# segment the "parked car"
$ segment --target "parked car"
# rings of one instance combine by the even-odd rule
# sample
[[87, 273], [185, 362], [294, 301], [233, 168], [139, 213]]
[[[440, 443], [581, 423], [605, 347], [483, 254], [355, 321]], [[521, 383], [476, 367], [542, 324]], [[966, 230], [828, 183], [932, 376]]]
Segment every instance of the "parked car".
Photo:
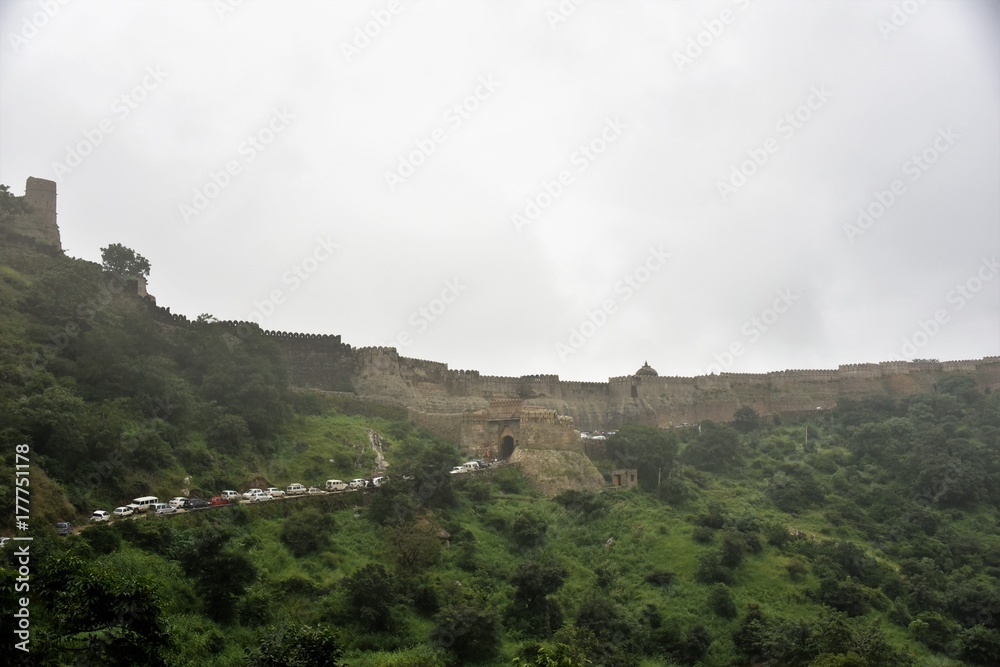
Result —
[[348, 489], [349, 485], [341, 480], [337, 479], [331, 479], [326, 481], [325, 486], [326, 491], [335, 492], [343, 491]]
[[323, 490], [317, 487], [312, 486], [307, 489], [306, 493], [309, 494], [314, 495], [319, 494], [323, 494], [327, 493]]
[[467, 471], [473, 471], [478, 470], [482, 467], [478, 461], [472, 460], [474, 461], [469, 461], [462, 464], [462, 467], [466, 468]]
[[367, 488], [368, 484], [368, 480], [359, 478], [357, 478], [352, 480], [349, 484], [350, 488], [359, 489]]
[[462, 466], [457, 466], [452, 468], [449, 472], [451, 474], [463, 474], [468, 472], [468, 469]]
[[90, 518], [90, 522], [94, 523], [103, 522], [108, 522], [110, 519], [110, 515], [107, 511], [101, 510], [97, 510], [93, 512]]
[[277, 498], [285, 496], [285, 492], [279, 488], [275, 487], [269, 487], [263, 491], [273, 497], [271, 498]]
[[257, 502], [274, 500], [272, 496], [258, 489], [258, 493], [250, 496], [249, 499], [250, 502]]
[[157, 497], [153, 496], [136, 497], [128, 506], [135, 512], [144, 512], [151, 508], [150, 507], [159, 502]]
[[388, 482], [388, 478], [385, 476], [375, 476], [371, 481], [372, 486], [377, 487], [384, 485]]
[[202, 509], [210, 506], [209, 502], [200, 498], [189, 498], [181, 505], [181, 509], [190, 510]]
[[117, 508], [112, 512], [116, 518], [123, 518], [131, 516], [136, 512], [129, 506], [122, 506]]
[[211, 506], [217, 506], [226, 505], [230, 504], [230, 500], [227, 499], [221, 496], [215, 496], [208, 501]]
[[256, 488], [252, 488], [242, 494], [243, 499], [247, 500], [251, 500], [252, 496], [264, 493], [262, 489]]
[[173, 507], [166, 503], [154, 503], [149, 509], [150, 512], [154, 513], [159, 513], [160, 509], [168, 507]]
[[57, 534], [63, 536], [69, 536], [72, 532], [72, 525], [68, 522], [62, 521], [56, 523], [56, 530]]
[[171, 506], [176, 508], [181, 506], [186, 499], [186, 497], [174, 497], [167, 503]]
[[307, 488], [303, 485], [299, 483], [293, 483], [287, 487], [286, 491], [288, 495], [295, 495], [304, 494], [307, 492]]
[[173, 515], [178, 513], [178, 508], [174, 506], [168, 504], [162, 506], [156, 510], [156, 516]]
[[240, 498], [240, 494], [234, 490], [223, 490], [220, 496], [228, 500], [232, 501], [236, 500], [237, 502]]

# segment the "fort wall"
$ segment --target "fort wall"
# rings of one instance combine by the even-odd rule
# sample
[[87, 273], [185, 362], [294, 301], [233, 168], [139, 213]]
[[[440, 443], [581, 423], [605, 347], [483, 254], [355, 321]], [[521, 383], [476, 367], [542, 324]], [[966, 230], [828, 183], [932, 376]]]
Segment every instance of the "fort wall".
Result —
[[[515, 377], [485, 376], [474, 370], [450, 370], [446, 363], [403, 357], [392, 347], [351, 348], [338, 336], [269, 331], [252, 322], [197, 322], [158, 306], [140, 282], [132, 293], [149, 305], [152, 316], [164, 327], [214, 326], [223, 327], [228, 344], [234, 345], [257, 336], [273, 342], [283, 353], [293, 386], [357, 394], [364, 398], [407, 408], [413, 419], [445, 437], [459, 440], [495, 437], [485, 426], [478, 432], [459, 418], [464, 413], [476, 413], [511, 400], [524, 407], [517, 424], [519, 437], [530, 447], [542, 443], [553, 450], [564, 446], [571, 428], [590, 431], [615, 429], [625, 423], [642, 423], [666, 428], [705, 420], [729, 421], [739, 407], [750, 406], [763, 415], [775, 413], [803, 414], [813, 410], [833, 408], [840, 399], [879, 396], [897, 398], [919, 392], [933, 392], [943, 373], [965, 373], [974, 378], [979, 389], [1000, 390], [1000, 357], [994, 356], [976, 360], [893, 362], [849, 364], [833, 369], [784, 370], [767, 373], [730, 373], [691, 377], [661, 377], [645, 366], [634, 374], [609, 378], [607, 382], [569, 382], [551, 374]], [[0, 259], [17, 266], [39, 253], [62, 254], [57, 218], [57, 187], [54, 181], [30, 177], [26, 180], [24, 202], [31, 210], [5, 221], [0, 231]]]
[[16, 215], [4, 222], [3, 228], [0, 232], [9, 238], [26, 240], [62, 253], [60, 234], [57, 223], [57, 186], [54, 181], [30, 177], [26, 181], [23, 203], [28, 206], [28, 211], [22, 214]]
[[[893, 399], [920, 392], [932, 392], [943, 373], [962, 372], [974, 377], [980, 389], [1000, 390], [1000, 356], [976, 360], [893, 362], [842, 365], [835, 369], [798, 369], [760, 373], [730, 373], [691, 377], [636, 375], [612, 377], [606, 382], [561, 381], [556, 375], [536, 375], [517, 377], [485, 376], [474, 370], [450, 370], [447, 364], [400, 356], [394, 347], [351, 348], [335, 336], [264, 331], [251, 322], [223, 322], [237, 338], [255, 334], [276, 342], [288, 363], [293, 385], [331, 391], [350, 391], [368, 399], [407, 408], [414, 420], [441, 436], [460, 442], [469, 449], [497, 440], [497, 434], [483, 426], [475, 428], [446, 416], [473, 413], [510, 401], [529, 409], [532, 416], [519, 422], [518, 438], [529, 446], [546, 441], [546, 448], [557, 449], [568, 446], [565, 424], [559, 425], [558, 418], [566, 418], [580, 431], [614, 430], [627, 422], [669, 428], [706, 420], [729, 421], [740, 407], [749, 406], [761, 414], [798, 413], [834, 408], [841, 398], [889, 397]], [[185, 318], [151, 304], [160, 319], [175, 325], [193, 325]]]

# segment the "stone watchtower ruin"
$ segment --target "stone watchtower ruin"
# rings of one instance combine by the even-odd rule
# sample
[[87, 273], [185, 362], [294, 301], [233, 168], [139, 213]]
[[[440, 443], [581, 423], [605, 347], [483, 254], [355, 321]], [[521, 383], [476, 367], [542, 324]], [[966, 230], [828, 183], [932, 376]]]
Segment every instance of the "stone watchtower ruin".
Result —
[[60, 235], [57, 223], [57, 187], [55, 181], [31, 177], [27, 177], [23, 201], [31, 208], [25, 213], [14, 216], [6, 222], [4, 232], [33, 240], [38, 243], [62, 251]]

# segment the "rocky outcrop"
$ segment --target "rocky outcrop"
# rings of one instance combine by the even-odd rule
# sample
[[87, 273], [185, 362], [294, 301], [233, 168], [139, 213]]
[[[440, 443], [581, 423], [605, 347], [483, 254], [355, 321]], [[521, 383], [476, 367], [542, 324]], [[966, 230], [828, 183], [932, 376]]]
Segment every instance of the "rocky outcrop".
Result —
[[519, 448], [512, 455], [510, 461], [519, 465], [532, 487], [549, 497], [557, 495], [567, 490], [596, 490], [604, 488], [605, 484], [604, 478], [591, 461], [582, 452], [570, 450], [540, 450]]

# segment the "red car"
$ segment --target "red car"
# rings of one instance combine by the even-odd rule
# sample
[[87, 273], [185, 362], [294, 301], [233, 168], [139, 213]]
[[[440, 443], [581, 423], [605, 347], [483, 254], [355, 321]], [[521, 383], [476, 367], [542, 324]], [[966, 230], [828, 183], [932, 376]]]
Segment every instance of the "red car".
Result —
[[209, 502], [210, 506], [215, 506], [226, 505], [231, 504], [229, 500], [221, 496], [216, 496], [211, 498]]

